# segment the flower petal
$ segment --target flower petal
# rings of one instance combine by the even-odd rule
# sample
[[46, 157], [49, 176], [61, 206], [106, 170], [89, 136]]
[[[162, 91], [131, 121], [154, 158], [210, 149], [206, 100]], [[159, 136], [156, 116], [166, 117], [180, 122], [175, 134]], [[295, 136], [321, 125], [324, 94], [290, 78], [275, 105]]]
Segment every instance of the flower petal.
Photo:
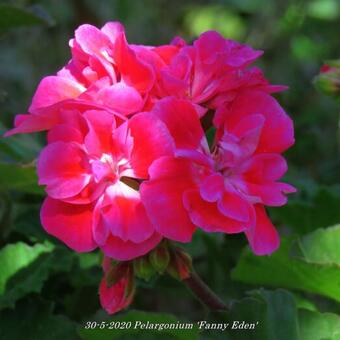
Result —
[[224, 215], [228, 217], [237, 221], [245, 223], [249, 226], [249, 222], [252, 216], [252, 212], [253, 208], [251, 204], [244, 198], [235, 192], [231, 191], [226, 191], [223, 195], [222, 199], [219, 200], [217, 205], [220, 212]]
[[280, 244], [280, 239], [278, 233], [275, 228], [272, 224], [266, 213], [264, 206], [260, 205], [255, 205], [256, 217], [256, 223], [255, 227], [251, 228], [245, 232], [251, 247], [253, 251], [256, 255], [268, 255], [272, 253], [277, 250]]
[[48, 76], [43, 78], [38, 87], [32, 100], [31, 106], [29, 108], [29, 112], [33, 113], [39, 108], [49, 106], [58, 102], [62, 101], [66, 99], [74, 98], [78, 97], [81, 93], [85, 91], [84, 87], [78, 83], [70, 79], [56, 76]]
[[292, 121], [275, 99], [265, 92], [254, 90], [242, 91], [234, 100], [230, 108], [221, 110], [217, 114], [214, 119], [214, 123], [218, 128], [222, 123], [230, 129], [236, 126], [243, 117], [254, 114], [259, 114], [264, 115], [265, 119], [257, 149], [257, 153], [280, 153], [284, 151], [294, 144], [294, 131]]
[[80, 25], [75, 32], [75, 38], [77, 42], [80, 46], [82, 50], [86, 53], [90, 55], [99, 55], [106, 49], [110, 46], [110, 41], [108, 37], [96, 27], [88, 24]]
[[249, 194], [256, 197], [260, 197], [260, 202], [268, 206], [281, 206], [287, 204], [287, 198], [284, 194], [292, 193], [296, 192], [296, 189], [290, 185], [280, 182], [278, 183], [273, 182], [269, 183], [264, 183], [258, 184], [246, 183], [247, 189]]
[[123, 32], [124, 32], [124, 28], [122, 24], [119, 22], [107, 22], [101, 29], [102, 32], [109, 38], [112, 43], [115, 43], [116, 40], [118, 35]]
[[247, 162], [243, 166], [244, 172], [243, 176], [245, 181], [253, 183], [258, 183], [270, 181], [274, 181], [280, 178], [284, 175], [288, 168], [286, 161], [281, 155], [277, 154], [271, 154], [267, 153], [265, 154], [258, 154], [253, 157]]
[[163, 156], [171, 155], [174, 148], [173, 141], [164, 123], [156, 117], [147, 113], [142, 113], [134, 116], [129, 122], [129, 127], [134, 141], [131, 156], [130, 163], [136, 177], [141, 178], [148, 178], [148, 169], [152, 162]]
[[142, 183], [140, 189], [142, 201], [146, 208], [147, 214], [158, 232], [163, 236], [170, 239], [181, 242], [190, 242], [192, 235], [195, 230], [195, 227], [190, 220], [187, 212], [184, 207], [182, 202], [183, 192], [193, 186], [194, 184], [190, 176], [190, 162], [182, 159], [176, 159], [169, 157], [163, 157], [153, 163], [149, 171], [151, 180]]
[[105, 244], [101, 248], [105, 255], [110, 257], [118, 261], [127, 261], [146, 254], [151, 250], [156, 247], [159, 242], [160, 242], [162, 238], [159, 234], [155, 232], [151, 236], [150, 238], [140, 243], [136, 243], [129, 241], [124, 241], [120, 238], [110, 235]]
[[136, 88], [138, 92], [144, 93], [150, 90], [154, 84], [155, 78], [154, 72], [150, 66], [139, 59], [134, 52], [129, 46], [126, 40], [124, 32], [120, 32], [116, 37], [115, 42], [115, 47], [113, 52], [115, 61], [118, 68], [122, 75], [123, 79], [126, 84]]
[[184, 200], [184, 205], [190, 216], [191, 220], [195, 225], [208, 232], [238, 233], [243, 231], [247, 229], [248, 227], [246, 223], [240, 222], [230, 218], [222, 214], [218, 209], [216, 203], [212, 203], [205, 201], [202, 199], [198, 190], [189, 190], [184, 193], [183, 202]]
[[37, 166], [40, 185], [46, 185], [46, 191], [52, 198], [61, 199], [77, 195], [90, 181], [91, 177], [83, 166], [85, 155], [78, 145], [74, 143], [55, 142], [46, 146], [41, 153], [39, 157]]
[[134, 88], [123, 83], [122, 81], [111, 86], [106, 87], [99, 91], [97, 96], [97, 100], [104, 105], [105, 105], [118, 112], [126, 115], [140, 111], [143, 107], [144, 101], [139, 92]]
[[54, 236], [63, 242], [72, 249], [78, 252], [86, 252], [94, 250], [97, 246], [92, 237], [92, 205], [75, 205], [69, 204], [47, 197], [44, 202], [41, 209], [41, 222], [46, 232]]
[[109, 230], [112, 235], [119, 238], [123, 241], [131, 241], [135, 243], [140, 243], [150, 238], [154, 232], [154, 228], [146, 214], [144, 206], [143, 207], [138, 191], [119, 181], [107, 188], [105, 196], [100, 208], [100, 217], [98, 221], [99, 224], [103, 224], [106, 226], [100, 228]]
[[109, 153], [112, 147], [112, 130], [116, 127], [115, 119], [114, 115], [105, 111], [97, 110], [87, 110], [84, 114], [88, 127], [88, 132], [85, 138], [84, 144], [85, 144], [87, 152], [92, 155], [95, 155], [99, 157], [104, 153]]
[[202, 127], [197, 113], [194, 107], [190, 102], [172, 97], [166, 98], [159, 101], [152, 112], [164, 122], [169, 130], [175, 142], [177, 148], [197, 149], [202, 143], [206, 143], [206, 141]]
[[19, 133], [28, 133], [42, 131], [50, 129], [54, 125], [58, 123], [57, 117], [45, 116], [29, 114], [17, 114], [14, 123], [15, 127], [4, 134], [5, 138]]
[[83, 137], [82, 133], [76, 128], [69, 124], [59, 124], [52, 127], [52, 128], [48, 133], [47, 137], [48, 143], [49, 144], [60, 141], [68, 143], [69, 142], [71, 142], [82, 143], [84, 138]]
[[224, 189], [224, 181], [222, 175], [217, 173], [214, 173], [204, 179], [200, 186], [200, 194], [202, 198], [206, 201], [211, 202], [215, 202], [220, 199], [223, 193]]

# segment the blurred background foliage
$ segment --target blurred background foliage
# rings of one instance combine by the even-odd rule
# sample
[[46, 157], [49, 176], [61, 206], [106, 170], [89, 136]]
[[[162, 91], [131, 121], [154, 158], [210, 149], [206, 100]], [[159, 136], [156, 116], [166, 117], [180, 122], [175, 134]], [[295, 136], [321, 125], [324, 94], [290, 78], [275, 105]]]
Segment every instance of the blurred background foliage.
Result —
[[[286, 179], [298, 188], [299, 192], [291, 197], [287, 206], [269, 211], [283, 238], [281, 249], [270, 257], [256, 257], [248, 251], [244, 237], [240, 235], [217, 235], [197, 233], [192, 243], [185, 246], [193, 256], [196, 269], [213, 290], [231, 304], [229, 313], [211, 313], [191, 296], [183, 285], [166, 276], [138, 282], [138, 292], [132, 310], [110, 318], [100, 309], [97, 291], [101, 274], [99, 254], [75, 254], [43, 232], [39, 220], [39, 210], [43, 197], [43, 190], [37, 186], [34, 164], [44, 140], [44, 135], [17, 136], [0, 140], [0, 339], [134, 339], [136, 335], [142, 339], [278, 339], [305, 340], [340, 339], [340, 227], [335, 226], [340, 220], [340, 138], [339, 107], [333, 99], [317, 92], [312, 83], [324, 60], [340, 58], [340, 2], [336, 0], [214, 0], [138, 0], [39, 0], [1, 0], [0, 8], [0, 133], [11, 127], [14, 115], [26, 111], [39, 80], [45, 75], [54, 73], [70, 58], [68, 42], [78, 24], [89, 23], [101, 26], [108, 20], [119, 20], [125, 24], [129, 41], [142, 44], [160, 44], [169, 42], [174, 35], [180, 35], [190, 42], [202, 32], [211, 29], [218, 30], [226, 37], [238, 40], [266, 52], [258, 63], [272, 83], [288, 85], [290, 89], [276, 97], [295, 121], [296, 145], [286, 154], [290, 167]], [[161, 322], [209, 320], [214, 321], [244, 320], [259, 323], [255, 331], [237, 330], [222, 333], [215, 331], [165, 332], [104, 330], [85, 330], [84, 325], [88, 320], [145, 320]]]

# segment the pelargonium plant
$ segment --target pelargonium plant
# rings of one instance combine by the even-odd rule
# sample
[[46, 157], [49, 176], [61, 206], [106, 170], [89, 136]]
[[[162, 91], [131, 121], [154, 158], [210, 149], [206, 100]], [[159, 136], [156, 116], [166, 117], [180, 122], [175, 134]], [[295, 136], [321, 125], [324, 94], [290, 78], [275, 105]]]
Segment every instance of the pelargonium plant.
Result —
[[[222, 309], [226, 306], [204, 284], [193, 270], [190, 256], [179, 247], [177, 243], [189, 243], [197, 228], [209, 233], [244, 233], [254, 253], [258, 255], [270, 254], [279, 247], [279, 235], [266, 213], [265, 206], [283, 206], [287, 201], [286, 194], [296, 191], [291, 185], [279, 181], [287, 170], [287, 164], [282, 155], [294, 142], [292, 121], [271, 94], [285, 89], [285, 86], [272, 86], [265, 78], [261, 70], [250, 65], [263, 53], [248, 46], [224, 38], [215, 31], [204, 32], [192, 45], [177, 37], [169, 45], [155, 46], [134, 45], [127, 42], [123, 26], [116, 22], [109, 22], [100, 29], [90, 25], [82, 25], [75, 32], [75, 37], [70, 40], [71, 60], [57, 74], [43, 78], [34, 95], [28, 114], [17, 114], [14, 127], [6, 136], [47, 130], [47, 144], [40, 153], [37, 164], [39, 184], [45, 186], [47, 196], [41, 208], [41, 222], [46, 232], [56, 237], [76, 252], [90, 252], [99, 247], [104, 256], [103, 267], [104, 275], [99, 289], [101, 305], [110, 314], [126, 308], [132, 301], [135, 291], [134, 276], [147, 279], [155, 273], [168, 273], [187, 284], [211, 308]], [[207, 131], [214, 134], [213, 140], [207, 141]]]

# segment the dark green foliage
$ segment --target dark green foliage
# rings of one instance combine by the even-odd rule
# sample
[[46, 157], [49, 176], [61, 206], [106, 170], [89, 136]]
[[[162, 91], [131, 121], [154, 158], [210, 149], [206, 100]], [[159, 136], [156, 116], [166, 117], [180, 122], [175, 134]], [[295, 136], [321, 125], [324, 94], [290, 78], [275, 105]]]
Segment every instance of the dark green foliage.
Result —
[[39, 6], [34, 6], [28, 9], [23, 8], [11, 5], [2, 4], [0, 7], [0, 31], [2, 31], [22, 26], [43, 25], [52, 25], [53, 21], [49, 15]]

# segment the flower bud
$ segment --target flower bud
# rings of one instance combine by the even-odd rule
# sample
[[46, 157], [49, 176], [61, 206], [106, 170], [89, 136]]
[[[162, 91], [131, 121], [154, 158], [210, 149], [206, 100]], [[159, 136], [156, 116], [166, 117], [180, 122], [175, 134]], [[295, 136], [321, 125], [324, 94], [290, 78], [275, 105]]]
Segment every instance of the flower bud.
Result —
[[189, 254], [185, 252], [184, 251], [183, 249], [179, 248], [173, 248], [171, 254], [170, 262], [167, 268], [167, 270], [168, 274], [178, 280], [183, 280], [189, 278], [192, 271], [192, 260]]
[[119, 262], [121, 263], [114, 264], [109, 268], [107, 270], [105, 274], [106, 285], [107, 283], [108, 287], [110, 287], [117, 283], [122, 277], [127, 276], [128, 276], [130, 271], [132, 271], [131, 264], [127, 262]]
[[169, 251], [166, 244], [163, 242], [150, 253], [149, 258], [150, 262], [155, 270], [160, 274], [161, 274], [165, 271], [168, 266], [170, 260], [170, 256]]
[[317, 89], [321, 92], [327, 95], [334, 97], [338, 100], [340, 100], [340, 60], [333, 60], [335, 61], [330, 61], [322, 66], [320, 70], [320, 74], [314, 78], [314, 83]]
[[141, 257], [134, 260], [134, 265], [135, 275], [138, 277], [147, 281], [149, 281], [151, 277], [155, 274], [155, 271], [147, 256], [143, 256], [145, 257]]
[[106, 257], [104, 261], [104, 270], [105, 274], [100, 284], [99, 291], [100, 298], [100, 302], [103, 308], [110, 314], [115, 313], [127, 307], [132, 301], [134, 296], [135, 290], [133, 271], [131, 264], [127, 262], [122, 262], [117, 264], [113, 264], [110, 268], [109, 266], [109, 262]]

